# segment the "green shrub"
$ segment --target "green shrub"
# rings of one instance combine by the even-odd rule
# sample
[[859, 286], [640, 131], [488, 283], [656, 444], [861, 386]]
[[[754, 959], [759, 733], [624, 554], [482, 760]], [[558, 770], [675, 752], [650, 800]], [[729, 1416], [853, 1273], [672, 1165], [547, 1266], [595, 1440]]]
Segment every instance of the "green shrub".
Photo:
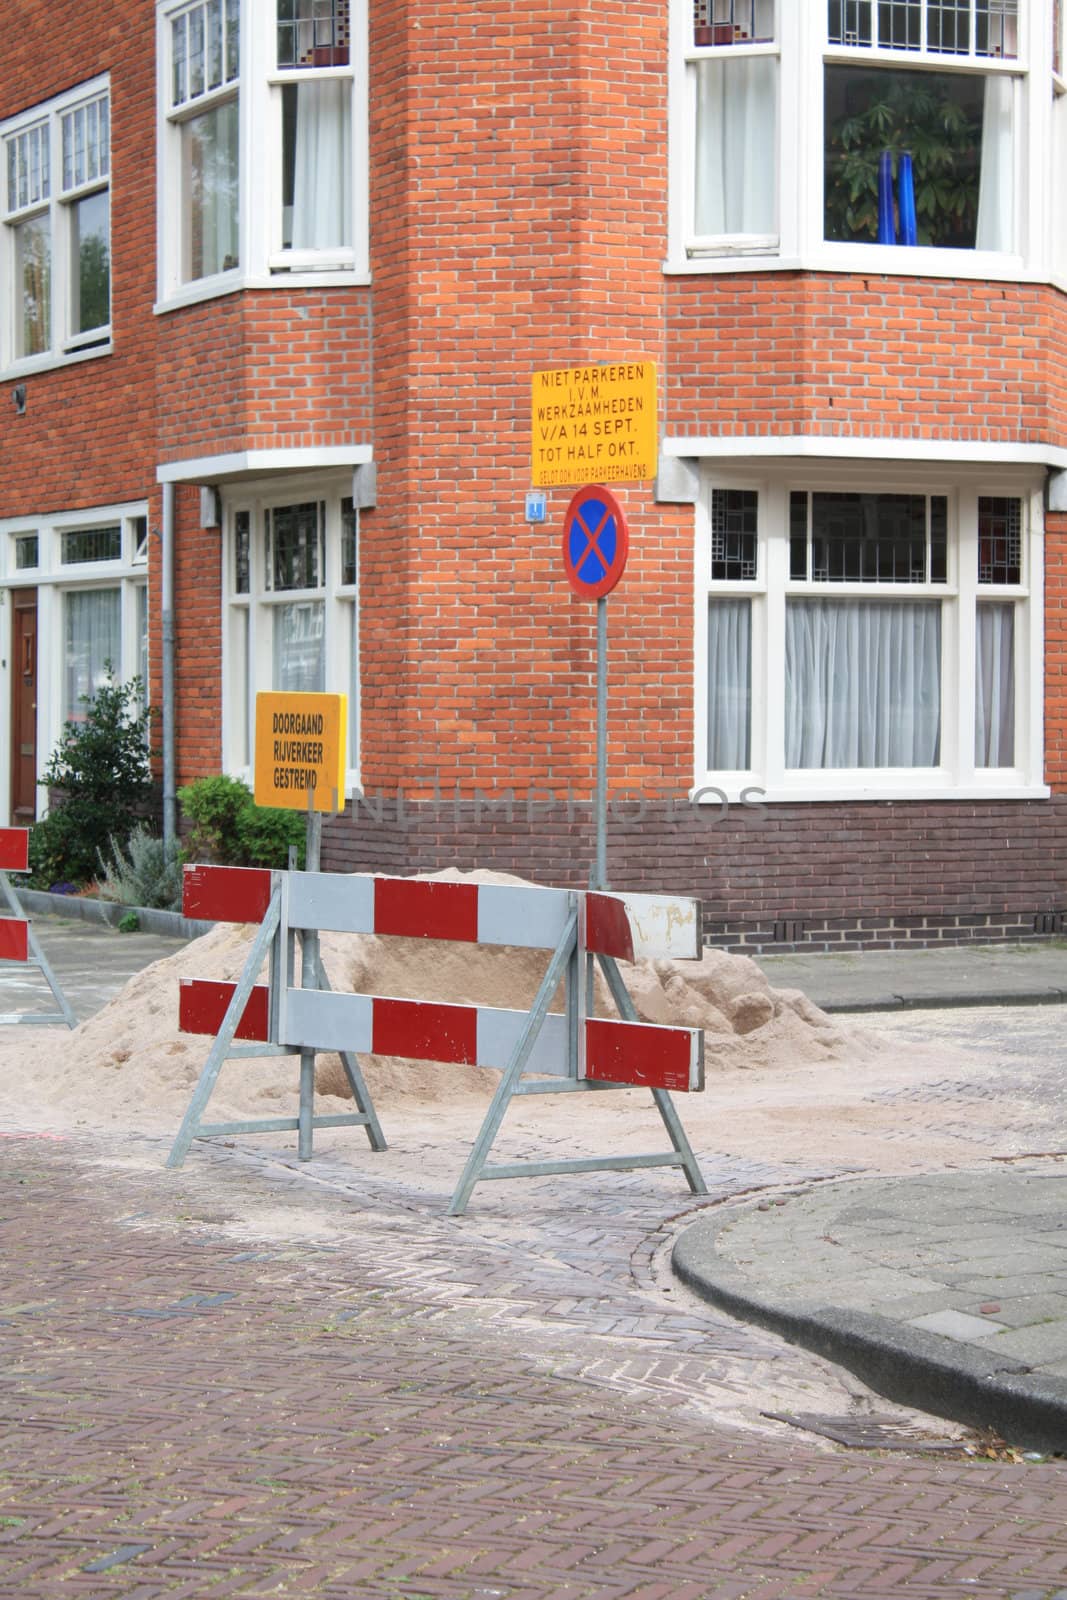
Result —
[[128, 911], [122, 916], [117, 925], [117, 930], [121, 933], [131, 933], [138, 932], [140, 928], [139, 918], [136, 913], [132, 911]]
[[193, 826], [186, 842], [186, 859], [235, 866], [251, 866], [286, 869], [290, 845], [296, 847], [298, 864], [303, 867], [306, 841], [306, 820], [302, 813], [256, 806], [248, 786], [236, 779], [220, 775], [197, 780], [177, 792], [183, 816]]
[[109, 848], [112, 839], [125, 843], [137, 819], [151, 798], [152, 784], [148, 738], [151, 714], [141, 706], [143, 686], [137, 677], [121, 685], [110, 676], [94, 695], [80, 697], [85, 710], [84, 720], [68, 722], [46, 768], [41, 784], [60, 793], [48, 816], [33, 827], [30, 840], [31, 886], [47, 889], [59, 881], [81, 886], [94, 881], [101, 852]]
[[181, 910], [183, 852], [177, 840], [168, 843], [154, 835], [146, 824], [140, 823], [133, 828], [125, 844], [112, 838], [110, 856], [99, 856], [99, 890], [101, 897], [127, 906], [169, 910]]

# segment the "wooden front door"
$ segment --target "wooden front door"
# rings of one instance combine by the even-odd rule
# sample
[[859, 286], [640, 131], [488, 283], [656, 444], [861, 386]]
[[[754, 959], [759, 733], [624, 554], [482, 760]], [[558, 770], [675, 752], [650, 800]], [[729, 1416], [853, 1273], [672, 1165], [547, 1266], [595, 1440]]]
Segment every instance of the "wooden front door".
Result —
[[37, 800], [37, 751], [36, 736], [37, 714], [37, 592], [33, 589], [13, 591], [12, 649], [11, 768], [12, 777], [11, 821], [14, 826], [27, 826], [35, 820]]

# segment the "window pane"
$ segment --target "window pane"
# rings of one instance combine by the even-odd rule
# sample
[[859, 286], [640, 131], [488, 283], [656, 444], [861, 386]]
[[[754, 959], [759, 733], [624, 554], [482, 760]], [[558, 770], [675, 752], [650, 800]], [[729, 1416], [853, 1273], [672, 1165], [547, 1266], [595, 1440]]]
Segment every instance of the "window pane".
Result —
[[185, 249], [184, 281], [194, 281], [236, 267], [239, 262], [238, 227], [238, 102], [229, 101], [185, 122], [181, 128]]
[[920, 495], [813, 493], [812, 498], [812, 579], [827, 582], [925, 582], [927, 561], [926, 496]]
[[62, 564], [73, 564], [121, 559], [121, 526], [116, 526], [78, 530], [62, 533]]
[[317, 249], [352, 245], [351, 188], [351, 84], [344, 79], [322, 80], [283, 85], [283, 146], [282, 223], [284, 248]]
[[1015, 760], [1014, 605], [1006, 604], [980, 604], [976, 610], [975, 764], [979, 768], [1012, 767]]
[[808, 577], [808, 549], [809, 541], [808, 518], [808, 494], [803, 491], [791, 491], [790, 498], [790, 577], [792, 581], [805, 581]]
[[138, 659], [137, 672], [142, 684], [143, 701], [147, 705], [149, 696], [149, 649], [147, 585], [141, 584], [136, 589], [136, 618], [138, 649]]
[[296, 692], [323, 692], [325, 687], [324, 603], [319, 600], [287, 603], [271, 607], [273, 614], [273, 689]]
[[109, 196], [106, 190], [86, 197], [71, 205], [71, 291], [72, 295], [71, 328], [75, 335], [106, 326], [110, 323], [110, 271]]
[[1014, 239], [1014, 80], [1008, 76], [984, 77], [971, 73], [912, 72], [828, 64], [825, 68], [825, 237], [834, 241], [879, 242], [880, 158], [885, 151], [892, 157], [893, 193], [884, 196], [893, 218], [893, 242], [903, 239], [899, 223], [900, 155], [911, 154], [918, 244], [948, 248], [1012, 250]]
[[708, 713], [708, 769], [714, 771], [746, 771], [750, 764], [751, 679], [751, 602], [745, 598], [733, 599], [716, 599], [709, 602]]
[[755, 579], [757, 572], [757, 521], [758, 495], [756, 491], [725, 490], [715, 489], [712, 493], [712, 547], [711, 576], [713, 580], [747, 581]]
[[65, 598], [66, 665], [65, 688], [65, 715], [68, 720], [83, 719], [85, 709], [81, 702], [82, 697], [91, 696], [107, 681], [109, 663], [117, 677], [121, 672], [121, 606], [119, 588], [68, 593]]
[[695, 230], [698, 235], [774, 235], [777, 231], [777, 62], [773, 57], [754, 55], [700, 61], [696, 67], [697, 115], [695, 175]]
[[316, 67], [346, 65], [349, 61], [350, 33], [349, 0], [277, 0], [277, 63], [279, 67]]
[[980, 497], [978, 505], [978, 580], [980, 584], [1019, 584], [1021, 580], [1021, 502], [1018, 498], [998, 497]]
[[235, 514], [234, 529], [234, 551], [235, 555], [234, 592], [240, 594], [247, 594], [250, 590], [251, 560], [251, 520], [249, 511], [240, 511]]
[[786, 767], [796, 769], [936, 767], [940, 758], [941, 673], [941, 611], [939, 602], [788, 600], [786, 618]]
[[278, 590], [318, 588], [322, 582], [322, 569], [320, 551], [320, 509], [317, 501], [286, 507], [275, 508], [268, 514], [271, 538], [268, 571], [268, 587]]
[[39, 543], [37, 534], [16, 536], [15, 543], [15, 565], [17, 570], [22, 570], [36, 568], [39, 562]]
[[358, 515], [351, 498], [344, 498], [341, 503], [342, 521], [341, 554], [341, 571], [340, 584], [345, 585], [354, 585], [357, 580], [357, 551]]
[[51, 233], [49, 217], [42, 215], [20, 224], [13, 229], [16, 273], [15, 356], [22, 357], [43, 353], [49, 348], [51, 337]]

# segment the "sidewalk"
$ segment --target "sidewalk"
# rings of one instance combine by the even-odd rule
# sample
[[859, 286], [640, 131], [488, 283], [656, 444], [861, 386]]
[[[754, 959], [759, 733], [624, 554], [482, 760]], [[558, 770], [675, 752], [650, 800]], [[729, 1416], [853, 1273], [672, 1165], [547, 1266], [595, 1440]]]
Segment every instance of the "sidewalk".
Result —
[[843, 953], [799, 953], [759, 956], [757, 963], [776, 987], [801, 989], [824, 1010], [835, 1012], [977, 1005], [1059, 1003], [1067, 1002], [1067, 941], [1026, 945], [1007, 944]]

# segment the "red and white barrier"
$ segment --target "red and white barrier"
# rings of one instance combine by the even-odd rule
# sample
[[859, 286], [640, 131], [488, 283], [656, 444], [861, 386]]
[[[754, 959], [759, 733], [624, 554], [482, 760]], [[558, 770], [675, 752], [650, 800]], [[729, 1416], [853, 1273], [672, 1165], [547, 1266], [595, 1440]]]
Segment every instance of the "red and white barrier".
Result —
[[64, 1024], [72, 1029], [77, 1025], [76, 1018], [32, 930], [30, 922], [22, 915], [22, 908], [7, 874], [24, 873], [29, 870], [29, 829], [5, 827], [0, 829], [0, 897], [14, 915], [0, 918], [0, 962], [14, 962], [38, 967], [44, 977], [59, 1008], [57, 1013], [24, 1012], [0, 1014], [0, 1023], [36, 1025]]
[[[695, 1192], [704, 1192], [699, 1170], [665, 1094], [704, 1088], [702, 1032], [638, 1021], [613, 962], [657, 958], [693, 958], [699, 954], [699, 907], [691, 900], [669, 897], [352, 875], [199, 867], [185, 869], [184, 914], [245, 923], [275, 915], [278, 929], [270, 987], [255, 983], [249, 966], [239, 984], [182, 979], [179, 1022], [185, 1031], [209, 1033], [262, 1042], [268, 1050], [309, 1056], [332, 1049], [350, 1057], [373, 1054], [502, 1070], [507, 1096], [551, 1085], [517, 1086], [523, 1073], [557, 1081], [560, 1089], [639, 1086], [653, 1090], [675, 1147], [675, 1155], [610, 1159], [597, 1165], [681, 1164]], [[315, 938], [325, 930], [553, 951], [542, 989], [532, 1011], [343, 993], [283, 982], [295, 939]], [[600, 959], [623, 1019], [586, 1017], [583, 1006], [585, 957]], [[499, 1118], [476, 1145], [475, 1167], [457, 1189], [452, 1211], [461, 1211], [477, 1178], [518, 1175], [510, 1168], [485, 1168], [484, 1160]], [[565, 972], [568, 1013], [550, 1014], [547, 1006]], [[177, 1165], [196, 1130], [183, 1124], [171, 1161]], [[578, 1170], [575, 1163], [562, 1162], [551, 1170]]]

